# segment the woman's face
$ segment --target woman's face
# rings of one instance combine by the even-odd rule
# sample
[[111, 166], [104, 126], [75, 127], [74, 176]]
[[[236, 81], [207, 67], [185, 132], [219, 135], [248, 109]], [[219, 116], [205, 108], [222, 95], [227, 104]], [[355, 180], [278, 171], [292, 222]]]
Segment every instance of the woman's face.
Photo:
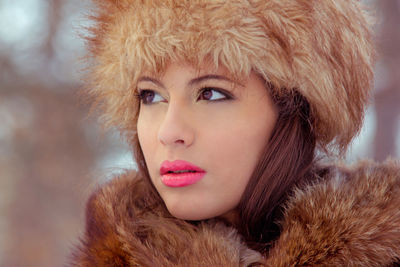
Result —
[[226, 214], [237, 206], [252, 173], [270, 136], [277, 118], [277, 111], [261, 79], [253, 73], [239, 84], [232, 80], [222, 66], [216, 71], [212, 71], [205, 65], [199, 70], [185, 63], [170, 63], [161, 77], [148, 74], [141, 76], [138, 82], [138, 90], [141, 101], [137, 127], [139, 140], [152, 182], [172, 215], [185, 220], [201, 220]]

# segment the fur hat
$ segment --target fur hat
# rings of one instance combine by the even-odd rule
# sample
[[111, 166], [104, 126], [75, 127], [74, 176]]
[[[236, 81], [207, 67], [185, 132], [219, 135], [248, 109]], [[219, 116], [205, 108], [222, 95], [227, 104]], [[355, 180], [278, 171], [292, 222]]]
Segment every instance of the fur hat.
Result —
[[242, 77], [253, 71], [262, 76], [274, 89], [276, 94], [287, 93], [296, 89], [308, 100], [314, 120], [313, 125], [317, 137], [317, 141], [321, 148], [335, 147], [344, 150], [361, 127], [365, 107], [372, 84], [374, 53], [370, 29], [365, 15], [358, 0], [153, 0], [93, 0], [97, 8], [96, 13], [93, 17], [94, 23], [87, 38], [91, 56], [94, 64], [90, 69], [89, 78], [89, 94], [93, 96], [102, 109], [105, 126], [117, 126], [124, 134], [135, 135], [138, 110], [138, 104], [135, 98], [136, 82], [143, 70], [162, 71], [169, 61], [183, 60], [191, 63], [195, 66], [209, 59], [216, 67], [220, 64], [226, 67], [234, 77]]

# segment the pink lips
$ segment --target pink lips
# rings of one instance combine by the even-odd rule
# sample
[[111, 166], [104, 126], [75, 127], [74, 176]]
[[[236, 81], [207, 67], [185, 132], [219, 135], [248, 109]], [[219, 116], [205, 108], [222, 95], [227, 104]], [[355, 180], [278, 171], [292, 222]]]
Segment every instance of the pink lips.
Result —
[[161, 166], [160, 170], [161, 180], [164, 185], [171, 187], [182, 187], [190, 185], [196, 183], [203, 178], [206, 172], [199, 167], [188, 162], [181, 160], [176, 160], [171, 162], [169, 161], [164, 161]]

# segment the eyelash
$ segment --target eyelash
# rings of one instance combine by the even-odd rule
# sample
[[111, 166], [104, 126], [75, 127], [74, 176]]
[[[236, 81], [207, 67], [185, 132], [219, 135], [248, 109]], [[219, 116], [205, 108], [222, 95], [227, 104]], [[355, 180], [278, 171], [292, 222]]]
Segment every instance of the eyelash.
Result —
[[154, 91], [155, 90], [143, 89], [144, 90], [140, 89], [139, 89], [138, 93], [136, 95], [137, 99], [139, 99], [139, 101], [145, 105], [150, 105], [155, 103], [149, 102], [151, 103], [147, 102], [146, 101], [146, 97], [148, 93], [150, 93], [159, 94]]
[[208, 90], [217, 92], [218, 93], [224, 96], [224, 98], [214, 100], [210, 100], [202, 99], [210, 102], [217, 102], [231, 100], [233, 99], [233, 97], [230, 93], [223, 89], [214, 87], [205, 87], [201, 88], [197, 97], [198, 100], [204, 92]]
[[[225, 101], [233, 99], [233, 96], [225, 90], [220, 88], [210, 87], [204, 87], [199, 90], [199, 92], [197, 98], [198, 102], [200, 100], [204, 100], [210, 102], [218, 102]], [[139, 91], [136, 95], [136, 96], [142, 104], [149, 105], [154, 104], [163, 101], [153, 102], [147, 102], [145, 101], [148, 93], [152, 93], [157, 94], [154, 90], [144, 89], [139, 89]], [[224, 96], [225, 98], [218, 99], [212, 100], [203, 99], [199, 99], [205, 91], [209, 91], [208, 90], [217, 92], [218, 93]]]

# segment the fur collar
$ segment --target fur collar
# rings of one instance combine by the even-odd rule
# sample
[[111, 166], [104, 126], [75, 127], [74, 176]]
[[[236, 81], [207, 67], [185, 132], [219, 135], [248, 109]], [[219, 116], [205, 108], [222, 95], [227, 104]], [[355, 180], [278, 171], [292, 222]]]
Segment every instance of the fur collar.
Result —
[[171, 217], [166, 211], [163, 205], [156, 203], [140, 177], [135, 172], [129, 172], [101, 187], [91, 196], [87, 204], [86, 231], [81, 244], [73, 253], [72, 266], [82, 267], [93, 266], [248, 266], [391, 266], [400, 259], [400, 174], [398, 165], [392, 161], [380, 165], [366, 162], [352, 168], [335, 167], [327, 179], [297, 190], [291, 199], [287, 202], [284, 219], [281, 223], [282, 233], [266, 256], [247, 248], [236, 230], [216, 220], [203, 222], [196, 226]]

